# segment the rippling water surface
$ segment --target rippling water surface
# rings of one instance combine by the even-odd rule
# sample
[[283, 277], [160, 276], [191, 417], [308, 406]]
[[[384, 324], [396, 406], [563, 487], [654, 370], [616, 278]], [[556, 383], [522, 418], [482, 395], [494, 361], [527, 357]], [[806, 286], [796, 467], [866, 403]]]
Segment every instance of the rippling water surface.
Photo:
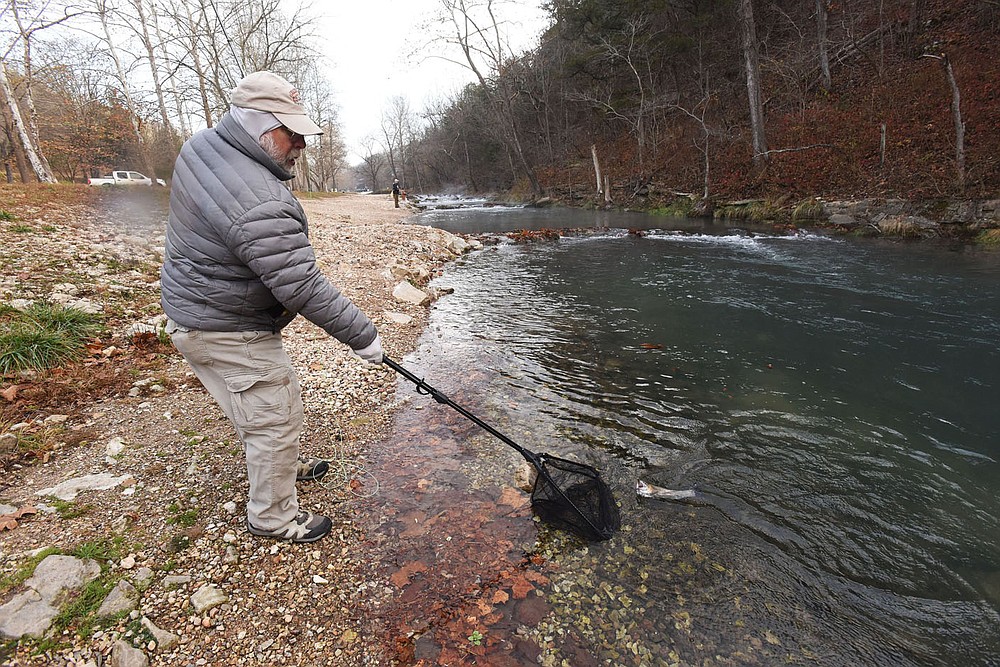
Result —
[[[1000, 408], [1000, 258], [990, 253], [809, 235], [775, 236], [716, 229], [713, 233], [653, 231], [642, 237], [611, 232], [537, 244], [493, 246], [459, 263], [437, 284], [456, 291], [438, 302], [420, 356], [435, 359], [432, 373], [458, 374], [470, 366], [490, 368], [495, 380], [477, 389], [491, 397], [491, 414], [533, 450], [577, 456], [602, 470], [623, 504], [625, 530], [608, 544], [564, 550], [563, 578], [550, 594], [568, 629], [591, 640], [594, 656], [612, 664], [701, 663], [863, 665], [1000, 665]], [[695, 497], [684, 503], [635, 497], [636, 479], [672, 489], [695, 489]], [[599, 629], [597, 617], [616, 619], [628, 636]], [[463, 229], [478, 232], [474, 212]]]

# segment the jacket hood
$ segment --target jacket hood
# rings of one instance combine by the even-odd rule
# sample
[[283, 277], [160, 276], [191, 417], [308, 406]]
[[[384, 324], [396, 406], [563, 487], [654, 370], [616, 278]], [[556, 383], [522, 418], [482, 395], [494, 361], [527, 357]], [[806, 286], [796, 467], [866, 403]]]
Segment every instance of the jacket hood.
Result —
[[218, 133], [225, 141], [244, 154], [263, 165], [277, 178], [282, 181], [287, 181], [295, 178], [293, 174], [274, 161], [233, 116], [227, 112], [216, 127]]

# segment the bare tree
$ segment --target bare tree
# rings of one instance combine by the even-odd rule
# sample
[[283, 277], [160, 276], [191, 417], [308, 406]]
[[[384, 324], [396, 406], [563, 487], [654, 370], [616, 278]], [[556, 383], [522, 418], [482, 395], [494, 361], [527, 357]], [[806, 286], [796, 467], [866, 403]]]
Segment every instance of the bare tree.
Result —
[[361, 157], [364, 169], [364, 174], [368, 180], [369, 186], [372, 190], [379, 190], [382, 177], [382, 172], [386, 162], [384, 153], [380, 151], [379, 142], [373, 137], [369, 136], [362, 140], [362, 152]]
[[764, 117], [761, 93], [759, 55], [759, 46], [755, 29], [752, 0], [738, 0], [738, 17], [744, 61], [751, 124], [753, 157], [754, 166], [760, 166], [767, 161], [767, 145], [764, 128]]
[[338, 176], [347, 165], [347, 149], [337, 125], [333, 119], [324, 119], [320, 124], [325, 133], [319, 137], [318, 145], [312, 153], [312, 162], [314, 166], [312, 173], [313, 182], [310, 186], [320, 191], [327, 192], [336, 191], [338, 187]]
[[[203, 117], [207, 128], [211, 128], [214, 124], [213, 109], [209, 99], [208, 71], [202, 64], [202, 58], [201, 39], [207, 31], [207, 21], [204, 0], [198, 0], [197, 11], [192, 14], [192, 9], [187, 0], [180, 0], [184, 12], [181, 23], [185, 18], [190, 42], [187, 51], [191, 58], [191, 65], [197, 78], [197, 86]], [[186, 59], [180, 60], [183, 64]]]
[[962, 118], [960, 89], [955, 78], [953, 68], [946, 54], [943, 53], [938, 55], [924, 53], [924, 57], [935, 59], [942, 64], [952, 95], [951, 107], [955, 132], [956, 179], [959, 188], [964, 189], [965, 183], [965, 147], [964, 143], [965, 129], [965, 124]]
[[[172, 132], [172, 126], [168, 116], [160, 71], [157, 65], [156, 50], [157, 45], [152, 41], [149, 25], [148, 12], [145, 6], [145, 0], [129, 0], [136, 13], [136, 23], [129, 22], [140, 40], [145, 51], [147, 63], [149, 68], [157, 100], [157, 106], [163, 127]], [[155, 7], [152, 12], [155, 17]]]
[[0, 66], [2, 70], [0, 78], [0, 86], [9, 117], [16, 133], [16, 140], [20, 142], [27, 160], [39, 181], [44, 182], [55, 182], [55, 178], [51, 174], [46, 164], [43, 164], [39, 156], [40, 152], [33, 146], [28, 132], [18, 107], [14, 91], [10, 83], [10, 75], [6, 60], [0, 60]]
[[[32, 19], [28, 22], [22, 21], [18, 1], [8, 0], [3, 11], [10, 10], [14, 18], [17, 29], [16, 36], [10, 45], [0, 57], [3, 99], [7, 109], [6, 116], [10, 119], [16, 143], [19, 143], [25, 159], [40, 182], [57, 182], [41, 148], [36, 120], [37, 114], [32, 93], [32, 70], [31, 41], [34, 34], [38, 31], [59, 25], [77, 14], [66, 9], [62, 15], [53, 19], [45, 17], [47, 5], [37, 9]], [[23, 46], [24, 86], [21, 97], [27, 113], [22, 114], [14, 88], [11, 83], [9, 57], [19, 41]], [[27, 175], [22, 171], [22, 180]]]
[[346, 163], [346, 150], [337, 122], [337, 112], [328, 83], [321, 75], [315, 62], [307, 62], [300, 76], [302, 83], [299, 88], [303, 103], [310, 117], [317, 121], [324, 133], [310, 140], [310, 148], [307, 152], [309, 169], [307, 182], [303, 185], [309, 190], [330, 191], [337, 188], [336, 178]]
[[820, 70], [820, 83], [823, 89], [827, 91], [831, 90], [832, 82], [829, 59], [828, 46], [827, 13], [826, 0], [816, 0], [817, 41]]
[[110, 23], [114, 9], [109, 3], [109, 0], [94, 0], [99, 21], [103, 30], [105, 45], [109, 56], [114, 63], [120, 90], [125, 99], [134, 135], [140, 154], [140, 159], [147, 174], [153, 174], [153, 170], [140, 126], [140, 120], [141, 116], [129, 86], [129, 82], [124, 65], [118, 51], [117, 43], [111, 31]]
[[443, 41], [459, 47], [463, 58], [459, 63], [473, 73], [484, 92], [488, 94], [495, 113], [497, 134], [504, 144], [511, 160], [518, 165], [519, 171], [528, 181], [533, 193], [537, 196], [542, 195], [542, 188], [524, 149], [522, 133], [515, 110], [515, 102], [521, 93], [518, 87], [507, 74], [507, 64], [514, 59], [496, 12], [498, 3], [493, 0], [441, 0], [445, 22], [453, 33]]
[[[182, 100], [177, 87], [176, 73], [174, 68], [169, 68], [166, 77], [167, 84], [174, 102], [179, 127], [183, 136], [188, 136], [190, 132], [186, 114]], [[165, 65], [169, 63], [169, 54], [166, 41], [160, 26], [160, 13], [154, 3], [151, 8], [151, 14], [153, 25], [160, 51], [162, 61]]]
[[622, 31], [623, 40], [621, 45], [603, 36], [599, 40], [608, 60], [622, 62], [635, 86], [637, 101], [632, 107], [632, 112], [622, 112], [610, 99], [602, 104], [612, 115], [628, 120], [637, 143], [639, 166], [640, 171], [643, 171], [647, 134], [647, 115], [651, 112], [648, 93], [643, 76], [640, 72], [638, 60], [646, 50], [639, 40], [650, 37], [650, 29], [646, 15], [641, 15], [627, 20]]
[[382, 131], [385, 142], [384, 147], [388, 157], [390, 169], [395, 177], [406, 184], [406, 171], [404, 153], [404, 148], [411, 138], [412, 115], [407, 100], [401, 96], [394, 96], [390, 101], [389, 108], [382, 112]]

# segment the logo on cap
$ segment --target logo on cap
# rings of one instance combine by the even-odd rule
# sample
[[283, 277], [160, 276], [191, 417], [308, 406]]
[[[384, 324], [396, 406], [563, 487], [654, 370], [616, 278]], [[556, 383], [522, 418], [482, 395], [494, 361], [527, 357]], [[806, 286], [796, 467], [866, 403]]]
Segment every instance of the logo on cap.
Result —
[[289, 96], [292, 101], [296, 104], [301, 104], [301, 98], [300, 94], [298, 90], [293, 88], [289, 92]]

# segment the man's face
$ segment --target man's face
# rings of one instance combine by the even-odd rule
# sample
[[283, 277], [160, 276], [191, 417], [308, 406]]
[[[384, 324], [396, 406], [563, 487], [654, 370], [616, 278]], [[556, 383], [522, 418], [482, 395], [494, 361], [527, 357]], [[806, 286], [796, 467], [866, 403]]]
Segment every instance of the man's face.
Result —
[[259, 143], [268, 155], [287, 171], [291, 171], [306, 145], [304, 137], [283, 126], [279, 126], [261, 136]]

